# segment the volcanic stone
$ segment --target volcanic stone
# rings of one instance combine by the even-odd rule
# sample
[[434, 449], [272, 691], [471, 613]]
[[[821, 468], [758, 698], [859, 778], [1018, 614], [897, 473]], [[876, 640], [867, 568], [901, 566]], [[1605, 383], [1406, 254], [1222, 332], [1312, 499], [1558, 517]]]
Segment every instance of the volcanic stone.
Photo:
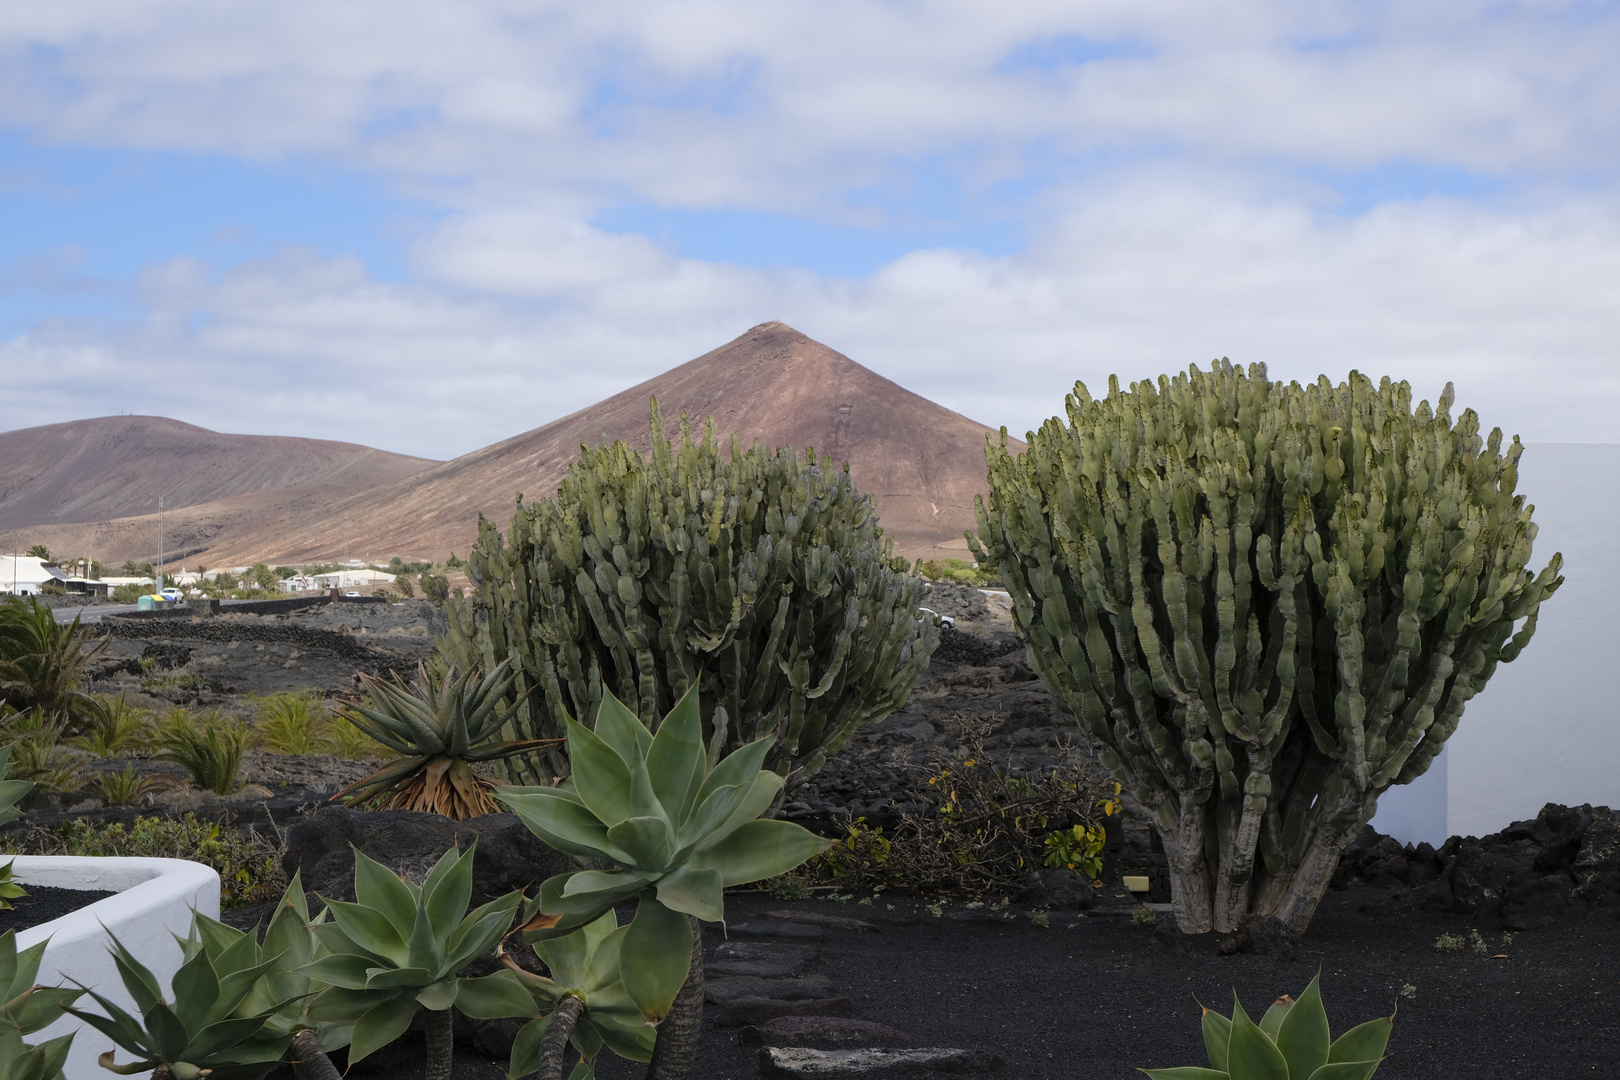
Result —
[[853, 1010], [852, 1001], [844, 996], [802, 1001], [794, 1001], [761, 997], [734, 1001], [722, 1008], [712, 1022], [718, 1027], [739, 1027], [753, 1025], [778, 1017], [793, 1016], [806, 1016], [849, 1015]]
[[910, 1036], [892, 1027], [865, 1020], [826, 1016], [783, 1016], [739, 1031], [739, 1044], [743, 1046], [791, 1046], [821, 1049], [844, 1049], [900, 1046], [913, 1042]]
[[762, 1074], [768, 1077], [801, 1078], [894, 1075], [918, 1073], [969, 1073], [993, 1071], [1002, 1067], [1001, 1059], [993, 1054], [945, 1048], [824, 1050], [797, 1047], [767, 1047], [760, 1049], [760, 1066]]
[[827, 997], [834, 988], [830, 980], [820, 974], [791, 979], [738, 976], [715, 978], [704, 977], [705, 999], [712, 1003], [723, 1005], [750, 998], [772, 998], [778, 1000], [810, 1000]]

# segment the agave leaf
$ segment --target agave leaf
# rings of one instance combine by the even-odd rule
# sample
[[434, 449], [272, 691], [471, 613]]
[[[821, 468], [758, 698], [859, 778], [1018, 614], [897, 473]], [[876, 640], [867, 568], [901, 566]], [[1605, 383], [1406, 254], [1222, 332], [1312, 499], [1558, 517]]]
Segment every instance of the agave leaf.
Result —
[[674, 853], [674, 836], [667, 821], [661, 813], [657, 816], [630, 817], [609, 828], [607, 834], [609, 841], [630, 857], [628, 865], [650, 871], [661, 871], [667, 868]]
[[476, 846], [476, 840], [462, 856], [455, 858], [447, 851], [430, 873], [422, 888], [422, 909], [426, 911], [433, 936], [439, 940], [446, 940], [459, 924], [467, 909], [472, 893]]
[[373, 918], [380, 916], [385, 919], [402, 941], [413, 926], [418, 901], [414, 891], [396, 872], [369, 857], [351, 845], [354, 855], [354, 886], [357, 902], [374, 912]]
[[704, 777], [705, 759], [698, 694], [698, 683], [694, 683], [662, 720], [647, 752], [646, 761], [653, 789], [669, 822], [684, 823], [693, 806]]
[[[579, 985], [585, 992], [588, 1007], [600, 1007], [620, 1002], [628, 1007], [634, 1007], [622, 989], [620, 963], [623, 941], [628, 931], [628, 925], [616, 929], [602, 940], [591, 953], [588, 966]], [[637, 1009], [637, 1027], [642, 1022]]]
[[356, 1020], [350, 1042], [348, 1058], [351, 1065], [392, 1042], [407, 1030], [418, 1009], [414, 994], [397, 994], [384, 999]]
[[407, 990], [414, 990], [425, 986], [434, 980], [436, 973], [428, 968], [400, 966], [376, 967], [368, 969], [365, 989], [376, 991]]
[[718, 842], [700, 847], [694, 852], [689, 866], [718, 870], [726, 888], [783, 874], [831, 846], [831, 842], [793, 823], [778, 820], [760, 819], [744, 823]]
[[766, 755], [775, 741], [775, 736], [766, 736], [738, 748], [719, 762], [704, 780], [696, 797], [697, 805], [702, 806], [713, 792], [725, 787], [744, 787], [752, 783], [763, 764]]
[[459, 1011], [475, 1019], [497, 1019], [515, 1017], [533, 1016], [536, 1011], [533, 996], [511, 971], [502, 970], [483, 977], [458, 979], [459, 990], [456, 1004]]
[[583, 1060], [575, 1064], [566, 1080], [595, 1080], [594, 1066], [588, 1060]]
[[491, 949], [510, 931], [515, 913], [522, 900], [522, 894], [515, 891], [477, 908], [467, 915], [445, 943], [444, 971], [453, 973], [479, 955]]
[[620, 971], [627, 993], [649, 1023], [657, 1024], [667, 1015], [690, 970], [693, 931], [687, 916], [663, 905], [649, 893], [643, 893], [621, 948]]
[[1227, 1073], [1242, 1080], [1290, 1080], [1287, 1062], [1270, 1038], [1248, 1018], [1234, 994], [1234, 1011], [1231, 1027]]
[[1310, 1074], [1310, 1080], [1368, 1080], [1376, 1071], [1381, 1061], [1369, 1061], [1365, 1062], [1342, 1062], [1325, 1064]]
[[375, 909], [356, 903], [333, 900], [322, 896], [337, 927], [352, 945], [352, 950], [345, 949], [341, 951], [356, 951], [368, 954], [379, 961], [397, 964], [404, 964], [409, 958], [406, 942], [390, 921], [379, 917]]
[[162, 1000], [162, 993], [155, 976], [143, 965], [115, 938], [113, 942], [112, 954], [122, 982], [132, 998], [137, 1009], [143, 1015]]
[[588, 933], [591, 928], [611, 918], [617, 924], [616, 914], [610, 910], [603, 916], [567, 935], [537, 944], [535, 948], [552, 976], [561, 987], [574, 989], [583, 988], [594, 948], [594, 943]]
[[723, 896], [723, 879], [720, 871], [712, 868], [704, 868], [688, 864], [659, 879], [656, 885], [656, 894], [659, 902], [675, 911], [690, 915], [707, 922], [720, 922], [724, 919]]
[[599, 821], [610, 828], [631, 815], [631, 773], [629, 764], [611, 745], [578, 722], [567, 719], [569, 753], [575, 784], [575, 794]]
[[[184, 1052], [188, 1059], [206, 1060], [250, 1038], [264, 1027], [264, 1019], [261, 1015], [221, 1020], [206, 1027], [194, 1034]], [[274, 1060], [280, 1057], [282, 1049], [276, 1049]]]
[[144, 1026], [150, 1038], [150, 1045], [163, 1060], [172, 1062], [183, 1059], [191, 1038], [184, 1024], [168, 1003], [160, 1001], [143, 1013]]
[[1319, 973], [1311, 982], [1282, 1022], [1274, 1040], [1288, 1063], [1291, 1077], [1309, 1077], [1323, 1065], [1327, 1063], [1331, 1041], [1329, 1027], [1319, 988]]
[[299, 969], [300, 973], [331, 986], [352, 990], [363, 990], [367, 988], [368, 974], [374, 966], [373, 959], [354, 953], [334, 953], [319, 958]]
[[726, 820], [709, 834], [708, 838], [700, 843], [706, 844], [723, 839], [741, 826], [758, 818], [765, 812], [786, 782], [782, 777], [767, 770], [761, 770], [747, 787], [742, 797]]
[[1356, 1026], [1347, 1031], [1331, 1044], [1328, 1055], [1328, 1063], [1361, 1062], [1377, 1062], [1384, 1056], [1391, 1030], [1393, 1017], [1375, 1019]]
[[1230, 1080], [1227, 1072], [1199, 1067], [1179, 1067], [1167, 1069], [1138, 1069], [1154, 1080]]
[[1262, 1031], [1275, 1042], [1280, 1028], [1285, 1018], [1293, 1007], [1295, 1003], [1293, 998], [1285, 995], [1276, 1000], [1267, 1010], [1259, 1025]]
[[1228, 1062], [1231, 1020], [1214, 1010], [1204, 1008], [1202, 1016], [1202, 1032], [1212, 1069], [1224, 1072]]
[[451, 977], [442, 979], [420, 989], [416, 995], [416, 1001], [421, 1007], [430, 1011], [443, 1011], [457, 1004], [461, 980]]
[[535, 1073], [535, 1064], [549, 1017], [543, 1017], [530, 1022], [519, 1029], [514, 1039], [510, 1054], [507, 1080], [520, 1080]]
[[609, 691], [604, 691], [603, 698], [596, 717], [595, 733], [613, 747], [628, 762], [631, 751], [644, 759], [653, 744], [654, 737], [636, 714], [631, 711]]
[[493, 796], [519, 817], [527, 827], [550, 846], [565, 853], [585, 858], [606, 858], [621, 864], [631, 862], [629, 855], [608, 841], [608, 829], [573, 793], [559, 789], [506, 787], [495, 792]]

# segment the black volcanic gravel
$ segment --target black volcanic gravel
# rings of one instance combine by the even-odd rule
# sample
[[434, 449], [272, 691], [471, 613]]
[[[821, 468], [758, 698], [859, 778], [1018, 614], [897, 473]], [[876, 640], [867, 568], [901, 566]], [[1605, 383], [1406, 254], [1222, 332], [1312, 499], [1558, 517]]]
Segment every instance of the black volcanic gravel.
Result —
[[104, 890], [78, 890], [36, 885], [23, 885], [29, 891], [27, 896], [13, 899], [11, 910], [0, 910], [0, 933], [10, 930], [24, 930], [58, 918], [115, 894]]

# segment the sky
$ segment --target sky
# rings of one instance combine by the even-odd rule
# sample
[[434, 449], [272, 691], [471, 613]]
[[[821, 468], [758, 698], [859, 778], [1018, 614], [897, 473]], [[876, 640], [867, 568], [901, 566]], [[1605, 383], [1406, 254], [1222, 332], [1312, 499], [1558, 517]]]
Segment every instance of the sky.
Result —
[[0, 430], [116, 413], [162, 414], [217, 430], [341, 439], [446, 459], [556, 419], [718, 346], [762, 321], [781, 320], [931, 400], [1019, 436], [1056, 413], [1077, 379], [1096, 390], [1229, 357], [1287, 379], [1389, 374], [1432, 400], [1448, 380], [1484, 423], [1532, 441], [1620, 441], [1620, 2], [1007, 1], [697, 0], [645, 2], [83, 0], [0, 7]]

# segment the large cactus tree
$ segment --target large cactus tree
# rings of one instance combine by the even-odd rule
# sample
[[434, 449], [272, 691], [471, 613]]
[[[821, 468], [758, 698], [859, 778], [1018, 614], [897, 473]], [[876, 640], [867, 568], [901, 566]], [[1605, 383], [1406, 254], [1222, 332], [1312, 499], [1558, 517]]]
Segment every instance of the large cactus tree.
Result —
[[1526, 499], [1514, 492], [1522, 447], [1516, 438], [1504, 452], [1500, 429], [1483, 441], [1472, 410], [1452, 421], [1449, 384], [1434, 411], [1403, 383], [1373, 382], [1355, 371], [1340, 385], [1271, 382], [1263, 366], [1240, 369], [1223, 360], [1211, 369], [1138, 384], [1095, 401], [1080, 383], [1066, 400], [1068, 422], [1050, 419], [1016, 458], [1002, 445], [988, 447], [990, 501], [979, 504], [976, 554], [1000, 569], [1033, 665], [1076, 717], [1106, 766], [1152, 811], [1165, 848], [1179, 924], [1185, 932], [1232, 931], [1246, 913], [1274, 914], [1301, 932], [1313, 915], [1343, 849], [1375, 812], [1379, 794], [1425, 772], [1499, 662], [1514, 660], [1533, 634], [1539, 605], [1562, 583], [1560, 555], [1538, 574], [1527, 568], [1536, 531]]
[[[858, 491], [847, 472], [807, 452], [719, 446], [711, 424], [695, 439], [683, 418], [678, 443], [666, 439], [654, 399], [650, 459], [623, 442], [583, 451], [554, 497], [518, 506], [506, 535], [485, 520], [469, 560], [470, 596], [450, 603], [442, 652], [459, 670], [486, 669], [514, 657], [510, 733], [513, 738], [561, 739], [567, 718], [596, 717], [606, 689], [651, 727], [696, 683], [700, 688], [709, 761], [767, 735], [777, 738], [765, 765], [777, 773], [810, 775], [860, 727], [902, 706], [937, 644], [937, 629], [917, 612], [920, 585], [884, 541], [872, 500]], [[561, 743], [505, 761], [508, 778], [522, 784], [548, 784], [571, 771]]]

